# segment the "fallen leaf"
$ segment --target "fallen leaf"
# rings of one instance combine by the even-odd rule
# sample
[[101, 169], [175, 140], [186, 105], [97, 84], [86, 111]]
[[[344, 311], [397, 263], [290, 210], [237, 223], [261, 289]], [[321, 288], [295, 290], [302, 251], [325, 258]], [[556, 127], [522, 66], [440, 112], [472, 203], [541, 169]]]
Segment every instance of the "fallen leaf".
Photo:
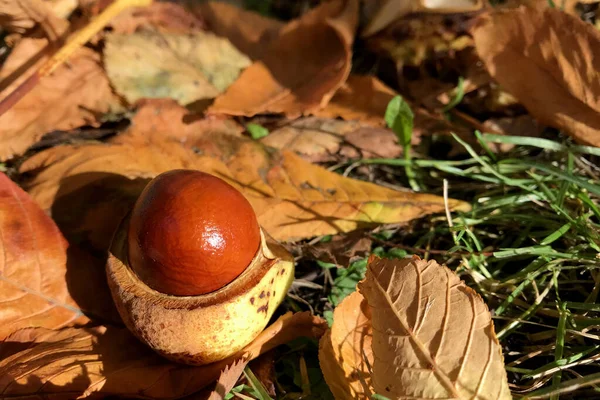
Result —
[[249, 361], [247, 358], [240, 358], [230, 365], [226, 366], [218, 378], [214, 389], [210, 393], [207, 398], [209, 400], [221, 400], [228, 394], [238, 381]]
[[344, 83], [350, 72], [351, 60], [351, 48], [358, 16], [358, 2], [354, 0], [338, 0], [325, 3], [312, 10], [299, 19], [291, 22], [281, 29], [277, 38], [273, 40], [260, 59], [244, 71], [236, 82], [223, 94], [217, 98], [207, 112], [234, 115], [251, 116], [262, 113], [283, 113], [291, 117], [308, 113], [326, 105], [338, 88]]
[[[341, 155], [348, 158], [395, 158], [403, 153], [403, 149], [397, 142], [397, 137], [390, 129], [381, 129], [385, 124], [384, 117], [388, 103], [398, 94], [375, 77], [369, 76], [351, 75], [346, 83], [336, 94], [325, 108], [313, 112], [314, 115], [325, 118], [334, 118], [339, 117], [347, 121], [359, 121], [361, 125], [352, 130], [345, 131], [343, 135], [343, 141], [338, 140], [339, 145], [335, 146], [329, 134], [327, 151], [333, 151], [345, 143], [351, 145], [343, 147], [340, 151]], [[456, 124], [451, 123], [440, 114], [433, 113], [415, 104], [410, 104], [415, 116], [414, 125], [411, 140], [413, 146], [417, 146], [424, 142], [423, 137], [435, 136], [432, 140], [439, 141], [439, 136], [451, 138], [453, 132], [469, 143], [476, 142], [471, 130]], [[268, 144], [278, 148], [289, 148], [303, 155], [309, 155], [310, 160], [321, 161], [330, 160], [330, 158], [318, 158], [317, 154], [324, 154], [325, 147], [318, 144], [310, 153], [305, 149], [309, 146], [305, 143], [322, 137], [323, 133], [316, 135], [310, 135], [299, 144], [291, 141], [292, 135], [287, 131], [283, 138], [274, 137], [265, 139]], [[291, 143], [296, 147], [287, 147]], [[286, 147], [281, 147], [284, 142]]]
[[28, 195], [0, 171], [0, 255], [0, 303], [2, 311], [0, 315], [0, 340], [17, 329], [32, 326], [40, 326], [50, 328], [59, 328], [76, 322], [83, 323], [88, 321], [69, 294], [65, 277], [67, 273], [67, 243], [54, 223], [31, 199]]
[[336, 93], [329, 103], [325, 108], [313, 111], [314, 115], [327, 118], [333, 118], [340, 117], [346, 120], [357, 120], [375, 126], [382, 126], [386, 123], [383, 118], [387, 105], [396, 94], [393, 90], [381, 82], [380, 80], [373, 76], [350, 75], [348, 79], [340, 89]]
[[[352, 159], [375, 158], [397, 158], [403, 154], [403, 148], [399, 145], [397, 137], [392, 130], [386, 128], [368, 127], [361, 127], [349, 133], [344, 136], [344, 140], [347, 145], [342, 147], [339, 154], [344, 158]], [[415, 129], [411, 138], [414, 145], [420, 143], [420, 132]]]
[[16, 332], [0, 344], [0, 354], [11, 354], [0, 361], [0, 392], [4, 396], [41, 396], [55, 400], [90, 397], [122, 396], [149, 399], [173, 399], [196, 393], [218, 379], [224, 369], [242, 357], [249, 360], [277, 346], [302, 336], [319, 337], [324, 333], [326, 324], [323, 320], [306, 313], [287, 314], [281, 317], [258, 336], [254, 341], [238, 353], [223, 361], [199, 367], [194, 367], [170, 362], [154, 353], [140, 342], [126, 329], [110, 327], [84, 328], [68, 328], [56, 331], [40, 328], [32, 328]]
[[180, 4], [169, 2], [153, 2], [149, 6], [128, 8], [111, 21], [109, 25], [114, 33], [125, 34], [132, 34], [140, 30], [146, 30], [153, 29], [162, 33], [183, 34], [197, 32], [204, 28], [204, 22], [199, 18], [187, 11], [185, 7]]
[[354, 292], [344, 299], [334, 310], [334, 321], [332, 326], [321, 339], [319, 345], [319, 359], [321, 368], [326, 381], [336, 399], [371, 399], [374, 392], [371, 383], [371, 370], [373, 363], [373, 354], [371, 348], [373, 334], [369, 306], [360, 293]]
[[[338, 153], [351, 158], [360, 156], [359, 150], [368, 150], [361, 155], [368, 157], [384, 157], [391, 154], [397, 154], [398, 146], [394, 146], [395, 136], [391, 131], [375, 128], [371, 129], [356, 121], [345, 121], [313, 117], [303, 117], [291, 122], [287, 125], [276, 129], [260, 140], [264, 145], [281, 150], [286, 149], [297, 153], [307, 160], [313, 162], [321, 162], [339, 160]], [[386, 139], [392, 140], [385, 143], [392, 146], [386, 148], [378, 147]]]
[[[66, 130], [85, 125], [97, 125], [104, 114], [120, 112], [122, 108], [120, 99], [113, 93], [108, 80], [102, 68], [98, 54], [87, 48], [81, 48], [69, 59], [69, 63], [60, 67], [51, 75], [41, 79], [37, 86], [14, 106], [0, 117], [0, 162], [21, 154], [45, 134], [53, 130]], [[0, 72], [0, 78], [12, 80], [11, 74], [21, 74], [33, 60], [34, 64], [44, 53], [45, 41], [24, 39], [10, 56]], [[22, 81], [17, 80], [5, 88], [1, 95], [6, 95]]]
[[278, 383], [277, 378], [277, 372], [275, 368], [276, 362], [281, 358], [281, 353], [276, 349], [263, 354], [250, 362], [248, 367], [272, 398], [276, 398], [277, 394], [277, 390], [275, 384]]
[[495, 335], [491, 316], [483, 300], [451, 271], [433, 261], [424, 261], [415, 256], [411, 259], [395, 260], [380, 259], [372, 255], [369, 261], [366, 277], [358, 286], [370, 306], [373, 331], [372, 346], [373, 353], [372, 384], [377, 393], [390, 398], [433, 399], [511, 399], [501, 348]]
[[512, 94], [542, 123], [565, 130], [579, 142], [590, 145], [600, 146], [600, 104], [599, 100], [600, 84], [597, 72], [600, 68], [600, 33], [592, 26], [555, 8], [521, 7], [514, 10], [498, 11], [482, 16], [473, 30], [476, 47], [489, 72], [499, 84]]
[[[71, 231], [61, 221], [67, 218], [78, 232], [102, 232], [100, 249], [104, 250], [120, 219], [131, 206], [144, 182], [162, 172], [178, 168], [197, 169], [221, 177], [242, 191], [254, 208], [261, 225], [276, 239], [285, 240], [351, 231], [357, 228], [382, 223], [399, 223], [444, 210], [444, 200], [439, 196], [393, 190], [370, 183], [344, 177], [307, 162], [290, 151], [275, 152], [252, 140], [219, 132], [198, 130], [186, 137], [181, 136], [181, 132], [190, 132], [181, 121], [174, 120], [159, 131], [133, 134], [125, 133], [100, 145], [60, 146], [39, 153], [22, 164], [21, 172], [38, 171], [28, 186], [30, 194], [45, 209], [49, 210], [64, 232]], [[450, 209], [465, 209], [469, 206], [461, 201], [449, 200]], [[150, 118], [152, 105], [143, 115]], [[98, 201], [98, 193], [104, 193]]]
[[227, 88], [238, 76], [240, 72], [250, 64], [250, 60], [236, 49], [227, 40], [205, 32], [197, 32], [189, 34], [173, 34], [145, 31], [132, 34], [112, 34], [107, 36], [104, 50], [106, 71], [114, 87], [131, 103], [143, 98], [172, 98], [185, 105], [198, 100], [213, 98]]
[[[488, 129], [488, 132], [501, 132], [513, 136], [536, 137], [541, 137], [541, 135], [543, 128], [531, 115], [526, 114], [517, 117], [491, 118], [485, 121], [483, 125]], [[512, 144], [506, 143], [487, 143], [488, 147], [494, 151], [499, 151], [506, 152], [516, 147]]]
[[204, 2], [191, 9], [191, 11], [198, 14], [206, 23], [211, 31], [220, 36], [225, 37], [237, 48], [252, 59], [257, 60], [261, 59], [263, 54], [269, 43], [278, 36], [279, 32], [285, 24], [283, 22], [273, 19], [264, 17], [257, 13], [253, 12], [222, 2], [208, 1], [210, 2]]
[[350, 233], [333, 237], [330, 241], [319, 243], [312, 245], [309, 243], [304, 247], [303, 252], [323, 262], [332, 263], [345, 268], [357, 258], [362, 258], [367, 256], [371, 249], [372, 240], [366, 235], [364, 231], [359, 230]]
[[53, 3], [49, 1], [37, 0], [0, 0], [0, 25], [8, 32], [15, 33], [22, 35], [39, 23], [49, 39], [54, 40], [58, 39], [68, 28], [68, 22], [55, 14], [52, 7]]

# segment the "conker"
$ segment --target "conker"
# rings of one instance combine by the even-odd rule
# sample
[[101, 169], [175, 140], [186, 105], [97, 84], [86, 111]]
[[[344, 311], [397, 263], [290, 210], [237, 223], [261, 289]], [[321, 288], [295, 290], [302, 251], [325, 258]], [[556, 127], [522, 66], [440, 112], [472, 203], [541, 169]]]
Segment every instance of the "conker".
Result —
[[248, 267], [258, 251], [261, 241], [260, 228], [252, 206], [239, 191], [218, 177], [200, 171], [190, 170], [173, 170], [159, 175], [146, 186], [135, 204], [131, 214], [128, 232], [128, 254], [130, 267], [143, 283], [155, 290], [167, 294], [181, 296], [192, 296], [206, 294], [219, 289], [230, 283]]

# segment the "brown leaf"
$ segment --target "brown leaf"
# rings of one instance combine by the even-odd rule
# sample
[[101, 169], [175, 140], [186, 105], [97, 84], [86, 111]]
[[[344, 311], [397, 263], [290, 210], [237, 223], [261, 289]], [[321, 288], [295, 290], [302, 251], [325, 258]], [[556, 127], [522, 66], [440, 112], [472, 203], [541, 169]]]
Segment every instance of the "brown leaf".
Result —
[[264, 17], [257, 13], [245, 10], [223, 2], [210, 1], [202, 3], [192, 10], [200, 15], [206, 22], [210, 30], [216, 34], [225, 37], [242, 52], [254, 60], [260, 60], [269, 43], [278, 36], [280, 30], [285, 26], [283, 22], [273, 19]]
[[402, 153], [402, 149], [397, 143], [397, 137], [391, 130], [373, 127], [357, 121], [345, 121], [312, 117], [303, 117], [273, 131], [267, 136], [260, 140], [263, 144], [281, 150], [286, 149], [297, 153], [307, 160], [313, 162], [321, 162], [339, 160], [338, 153], [344, 157], [350, 158], [395, 157]]
[[371, 399], [374, 392], [371, 383], [371, 371], [373, 363], [373, 354], [371, 348], [373, 334], [369, 306], [360, 293], [354, 292], [343, 300], [334, 311], [334, 320], [332, 328], [321, 338], [319, 346], [319, 359], [324, 378], [336, 399]]
[[107, 36], [104, 53], [106, 70], [112, 84], [131, 104], [142, 98], [172, 98], [185, 105], [198, 100], [213, 98], [226, 89], [238, 76], [240, 72], [250, 64], [250, 60], [231, 45], [227, 39], [220, 38], [211, 33], [199, 32], [184, 34], [171, 34], [148, 31], [131, 34], [112, 34]]
[[[68, 236], [74, 231], [84, 235], [102, 233], [98, 239], [99, 249], [104, 250], [120, 219], [130, 208], [145, 180], [165, 171], [178, 168], [198, 169], [221, 177], [242, 191], [254, 207], [261, 224], [274, 238], [285, 240], [351, 231], [357, 228], [382, 223], [397, 223], [444, 210], [443, 198], [437, 196], [390, 189], [370, 183], [344, 177], [307, 162], [289, 151], [277, 152], [249, 139], [226, 134], [213, 130], [205, 131], [198, 129], [186, 137], [177, 132], [190, 132], [181, 121], [174, 120], [168, 125], [153, 132], [120, 135], [103, 145], [65, 146], [48, 149], [27, 160], [22, 166], [21, 172], [37, 170], [37, 174], [29, 186], [31, 195], [44, 208], [52, 211], [53, 217]], [[451, 199], [448, 206], [452, 209], [466, 209], [468, 204]], [[150, 109], [145, 115], [152, 114], [152, 105]], [[138, 126], [135, 117], [133, 127]]]
[[207, 398], [209, 400], [221, 400], [228, 394], [238, 381], [249, 361], [247, 358], [240, 358], [224, 368], [216, 382], [216, 387], [212, 390]]
[[0, 306], [2, 310], [0, 314], [0, 340], [17, 329], [32, 326], [39, 326], [51, 328], [59, 328], [76, 322], [83, 323], [87, 321], [70, 295], [65, 281], [67, 257], [67, 243], [52, 220], [32, 201], [30, 197], [4, 174], [0, 172], [0, 255]]
[[292, 117], [307, 113], [326, 105], [336, 91], [344, 82], [349, 75], [351, 63], [351, 48], [358, 16], [358, 2], [354, 0], [337, 0], [322, 4], [299, 19], [291, 22], [281, 29], [278, 38], [273, 40], [261, 59], [245, 70], [234, 84], [222, 95], [217, 97], [209, 112], [236, 115], [252, 116], [261, 113], [283, 113]]
[[250, 362], [249, 364], [249, 368], [258, 380], [263, 386], [272, 398], [276, 398], [277, 392], [275, 384], [277, 381], [277, 372], [275, 368], [275, 362], [282, 356], [276, 349], [263, 354]]
[[40, 396], [54, 400], [90, 397], [104, 397], [112, 395], [148, 399], [173, 399], [192, 394], [204, 388], [220, 377], [221, 371], [242, 357], [252, 360], [261, 353], [301, 336], [319, 337], [324, 333], [326, 322], [307, 313], [288, 314], [281, 317], [258, 336], [256, 340], [239, 353], [223, 361], [199, 367], [192, 367], [167, 361], [139, 342], [125, 329], [110, 327], [86, 328], [71, 328], [55, 331], [40, 328], [18, 331], [0, 345], [0, 355], [12, 354], [0, 361], [0, 392], [5, 396]]
[[[325, 108], [316, 111], [312, 114], [322, 117], [333, 118], [339, 117], [348, 121], [359, 121], [362, 125], [356, 129], [344, 133], [344, 141], [352, 146], [343, 147], [340, 152], [344, 157], [353, 158], [368, 158], [372, 157], [395, 158], [402, 154], [402, 147], [398, 145], [396, 136], [391, 130], [380, 128], [385, 125], [384, 116], [388, 103], [397, 93], [373, 76], [367, 76], [351, 75], [343, 87], [338, 90], [330, 102]], [[414, 146], [419, 145], [425, 136], [439, 135], [448, 136], [452, 133], [458, 134], [461, 138], [469, 142], [473, 142], [474, 138], [471, 130], [449, 122], [440, 114], [435, 114], [424, 109], [415, 104], [410, 104], [415, 116], [413, 134], [411, 138]], [[353, 151], [353, 147], [361, 152]], [[306, 154], [303, 150], [298, 152]], [[330, 144], [330, 149], [335, 147]]]
[[424, 261], [415, 256], [411, 259], [397, 260], [385, 260], [372, 256], [369, 262], [365, 280], [359, 283], [359, 289], [367, 301], [372, 312], [373, 341], [372, 385], [377, 393], [390, 398], [435, 399], [511, 399], [501, 348], [495, 335], [490, 313], [481, 298], [451, 271], [433, 261]]
[[371, 249], [372, 241], [364, 231], [358, 230], [347, 234], [334, 236], [330, 241], [313, 245], [307, 244], [305, 251], [313, 257], [321, 261], [335, 264], [339, 266], [346, 267], [356, 258], [362, 258], [367, 256]]
[[477, 50], [492, 76], [524, 105], [532, 115], [545, 124], [563, 129], [578, 141], [590, 145], [600, 146], [600, 82], [597, 72], [600, 68], [600, 33], [593, 26], [554, 8], [535, 8], [521, 7], [515, 10], [497, 11], [481, 17], [473, 31]]
[[[104, 114], [121, 111], [121, 100], [112, 92], [107, 78], [102, 68], [99, 55], [87, 48], [81, 48], [69, 59], [69, 63], [60, 67], [50, 76], [41, 79], [40, 83], [20, 101], [7, 112], [0, 117], [0, 161], [6, 160], [15, 155], [21, 154], [45, 134], [53, 130], [67, 130], [84, 125], [96, 125]], [[21, 74], [33, 57], [35, 63], [36, 54], [42, 51], [45, 43], [25, 38], [11, 55], [0, 73], [3, 79], [12, 73]], [[15, 82], [3, 91], [2, 95], [7, 95], [21, 80]]]
[[28, 30], [40, 23], [48, 38], [54, 40], [60, 37], [68, 28], [68, 22], [57, 16], [53, 11], [52, 6], [52, 2], [39, 0], [0, 0], [0, 25], [7, 31], [13, 33], [23, 34]]
[[345, 120], [357, 120], [375, 126], [381, 126], [385, 125], [384, 117], [385, 111], [389, 102], [396, 94], [394, 91], [374, 76], [351, 75], [340, 89], [336, 93], [327, 106], [324, 108], [313, 112], [315, 115], [326, 118], [333, 118], [340, 117]]

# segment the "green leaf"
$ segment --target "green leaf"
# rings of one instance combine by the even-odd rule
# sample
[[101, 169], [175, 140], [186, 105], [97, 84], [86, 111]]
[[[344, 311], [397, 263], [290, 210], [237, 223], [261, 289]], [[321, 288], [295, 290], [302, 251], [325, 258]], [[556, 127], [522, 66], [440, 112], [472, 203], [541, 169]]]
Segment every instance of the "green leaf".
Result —
[[408, 103], [400, 96], [396, 96], [388, 104], [385, 114], [385, 120], [388, 127], [392, 129], [397, 136], [401, 145], [406, 146], [410, 145], [413, 128], [414, 115]]
[[455, 90], [455, 95], [453, 99], [444, 107], [442, 111], [444, 112], [448, 112], [449, 111], [456, 106], [461, 102], [464, 96], [464, 79], [463, 77], [459, 77], [458, 84]]
[[247, 124], [246, 128], [250, 135], [251, 135], [252, 139], [257, 140], [261, 138], [266, 137], [269, 133], [268, 129], [267, 129], [262, 126], [258, 124], [252, 123], [248, 123], [250, 124]]

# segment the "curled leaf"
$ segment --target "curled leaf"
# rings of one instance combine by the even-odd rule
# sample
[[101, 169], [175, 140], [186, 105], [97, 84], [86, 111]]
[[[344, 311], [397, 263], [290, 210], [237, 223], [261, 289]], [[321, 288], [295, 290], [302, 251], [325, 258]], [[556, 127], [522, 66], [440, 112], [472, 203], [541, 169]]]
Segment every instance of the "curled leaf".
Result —
[[198, 13], [207, 24], [211, 31], [220, 36], [225, 37], [242, 52], [254, 60], [261, 59], [270, 42], [278, 36], [279, 30], [285, 25], [281, 21], [264, 17], [260, 14], [243, 9], [224, 2], [208, 1], [200, 4], [191, 11]]
[[326, 381], [336, 399], [370, 399], [374, 392], [371, 383], [371, 370], [373, 362], [373, 356], [371, 345], [373, 335], [368, 305], [360, 293], [354, 292], [343, 300], [334, 310], [334, 321], [333, 325], [320, 340], [319, 351], [319, 359], [321, 368]]
[[291, 22], [281, 29], [277, 38], [273, 40], [260, 59], [242, 73], [237, 81], [223, 94], [217, 97], [209, 112], [236, 115], [251, 116], [261, 113], [283, 113], [293, 117], [310, 112], [327, 104], [335, 92], [344, 82], [349, 75], [351, 62], [351, 47], [358, 16], [358, 0], [337, 0], [322, 4], [299, 19]]
[[563, 129], [578, 141], [589, 145], [600, 146], [600, 83], [598, 72], [600, 68], [600, 33], [593, 26], [555, 8], [523, 7], [517, 9], [492, 12], [481, 17], [473, 30], [476, 48], [491, 75], [509, 92], [513, 95], [542, 123]]

